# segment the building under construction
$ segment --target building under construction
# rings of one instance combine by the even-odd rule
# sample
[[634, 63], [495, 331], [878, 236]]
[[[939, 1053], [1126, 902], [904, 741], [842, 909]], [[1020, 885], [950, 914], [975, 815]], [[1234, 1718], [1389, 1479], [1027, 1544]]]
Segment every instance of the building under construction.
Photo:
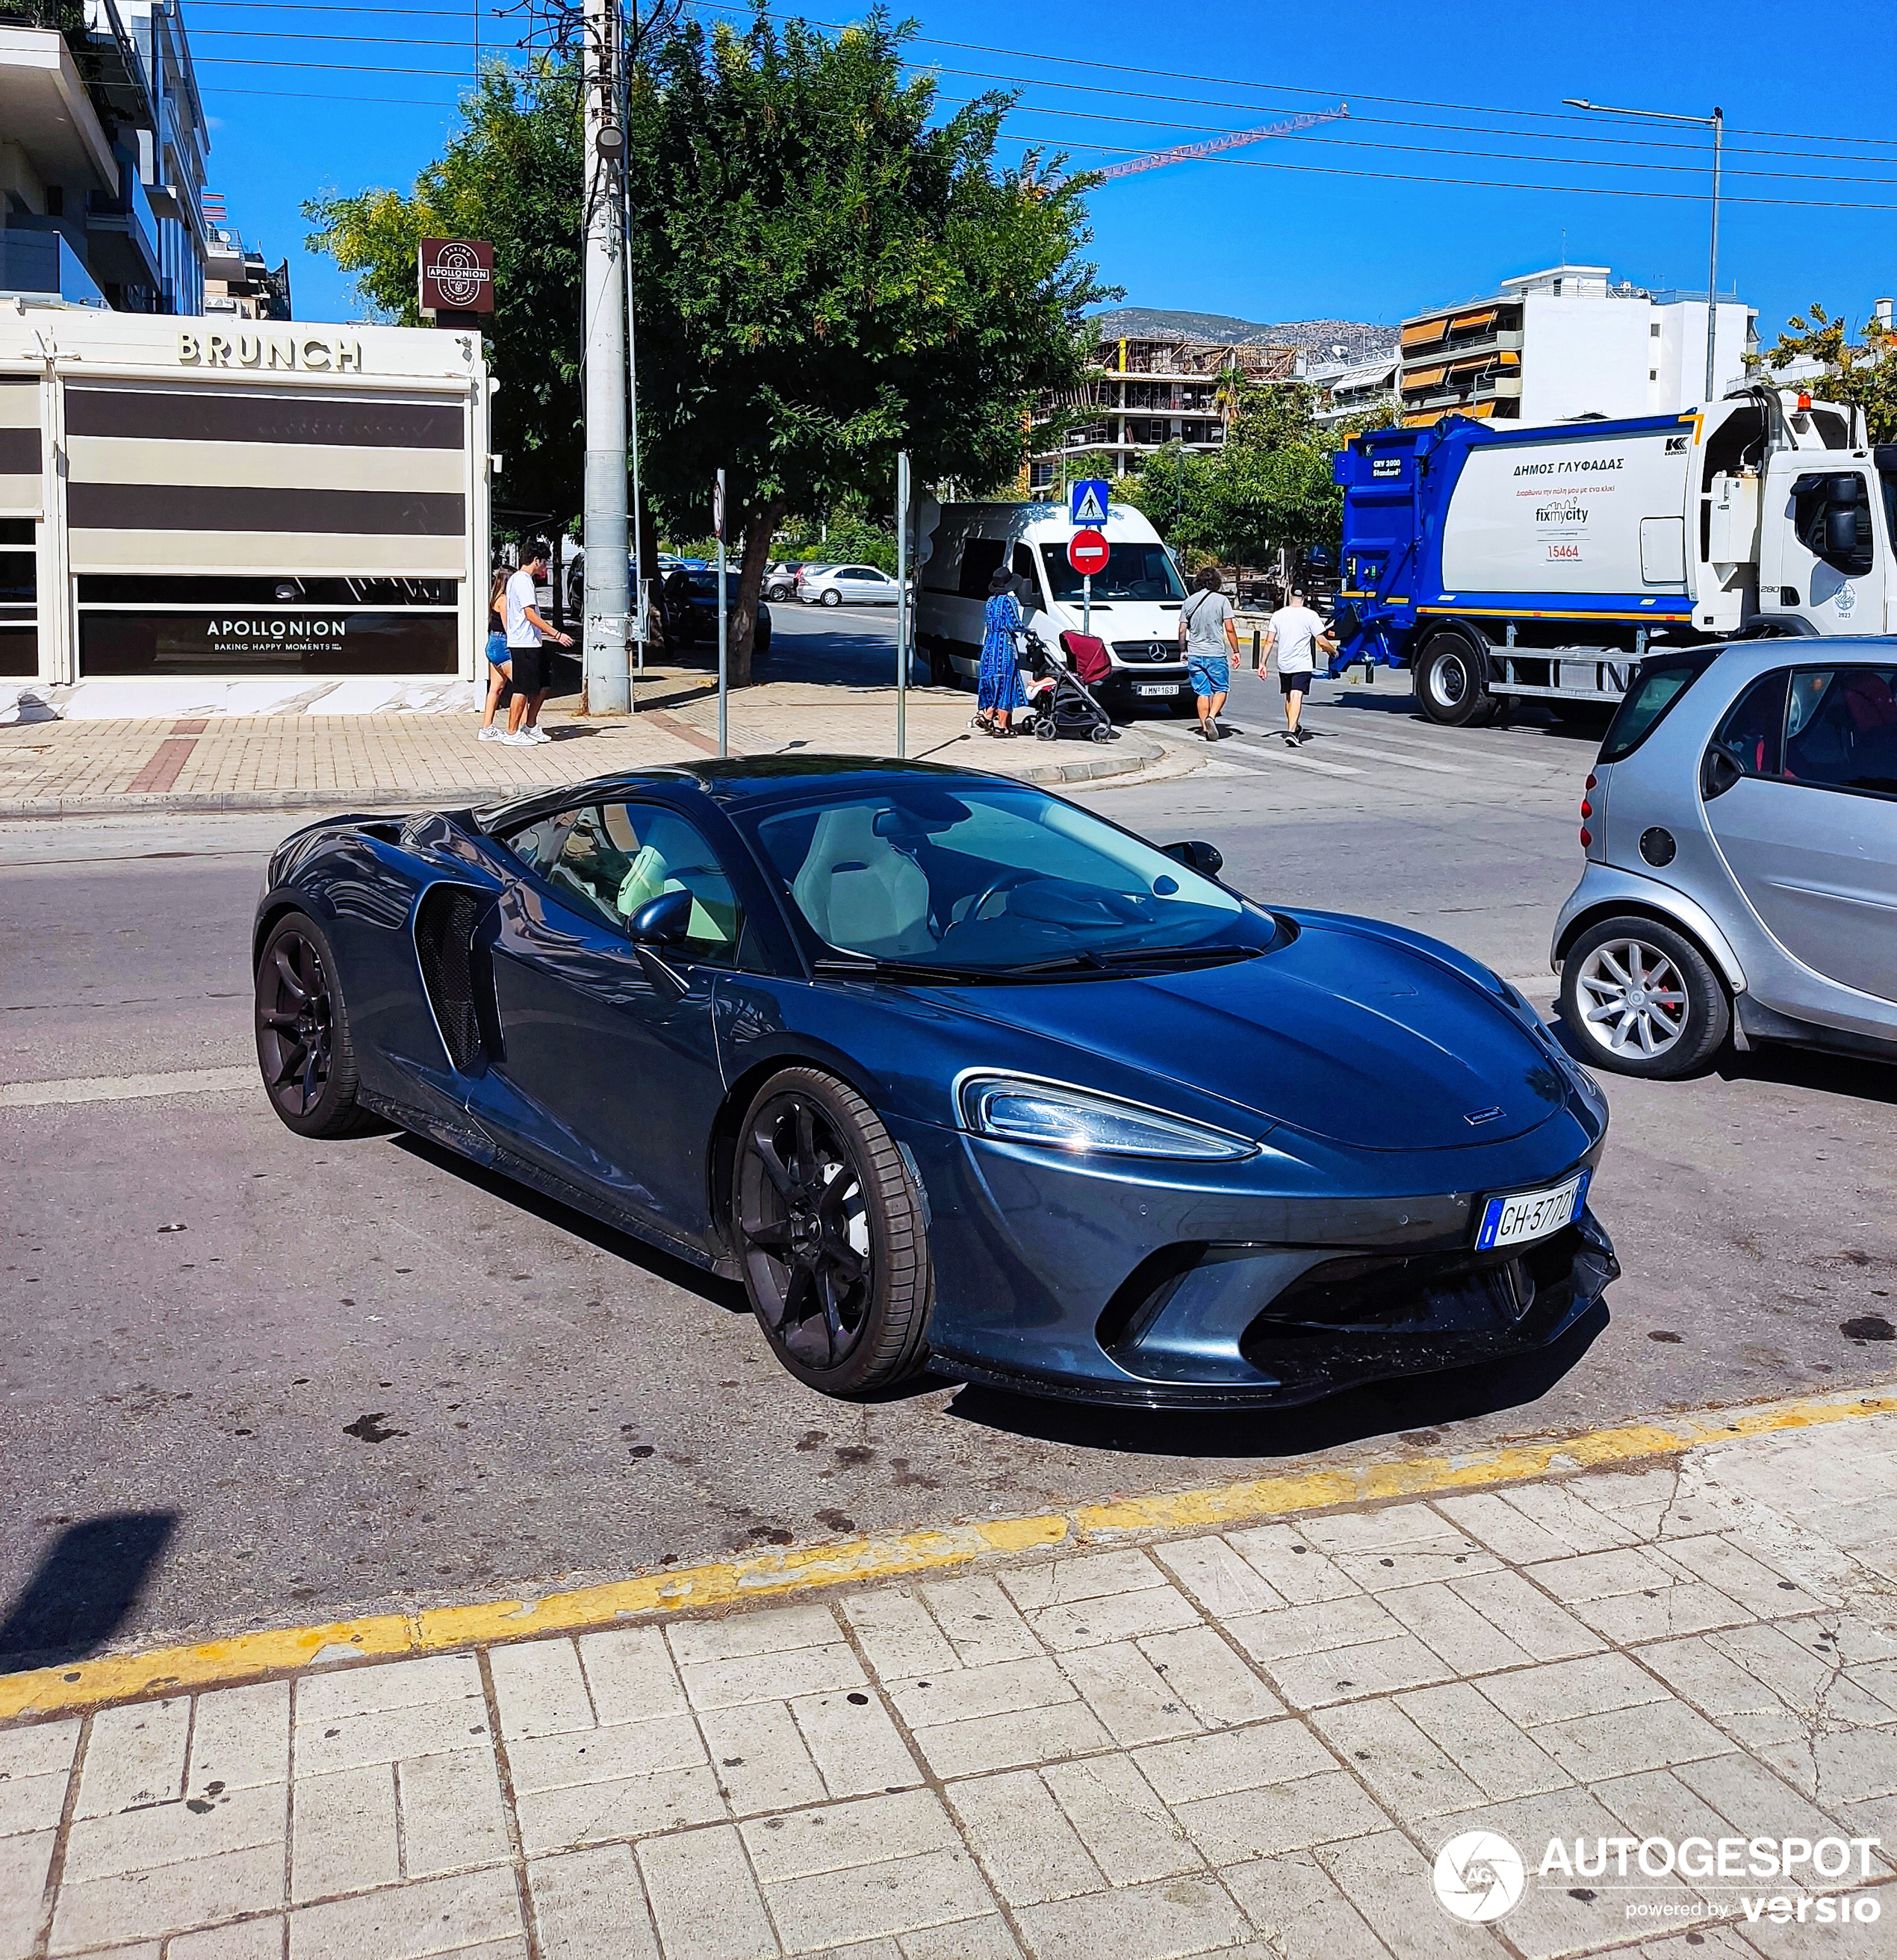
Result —
[[1044, 397], [1036, 409], [1027, 469], [1030, 495], [1058, 493], [1065, 460], [1071, 457], [1107, 457], [1113, 476], [1128, 474], [1139, 457], [1174, 443], [1207, 453], [1217, 450], [1226, 440], [1230, 380], [1234, 375], [1259, 383], [1288, 380], [1296, 374], [1300, 350], [1292, 346], [1227, 343], [1173, 334], [1152, 338], [1120, 338], [1098, 342], [1087, 380], [1078, 388]]

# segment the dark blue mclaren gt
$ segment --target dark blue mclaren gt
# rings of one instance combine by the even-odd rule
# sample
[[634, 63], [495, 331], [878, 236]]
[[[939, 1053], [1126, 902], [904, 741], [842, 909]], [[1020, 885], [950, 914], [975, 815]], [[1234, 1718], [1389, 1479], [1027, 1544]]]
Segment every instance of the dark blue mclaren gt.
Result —
[[274, 855], [255, 924], [256, 1033], [265, 1088], [285, 1123], [310, 1137], [393, 1122], [743, 1284], [773, 1351], [803, 1382], [840, 1396], [870, 1394], [919, 1370], [1112, 1403], [1207, 1408], [1302, 1401], [1364, 1380], [1501, 1359], [1552, 1341], [1593, 1306], [1618, 1268], [1586, 1198], [1607, 1125], [1603, 1099], [1513, 987], [1451, 948], [1389, 925], [1256, 902], [1222, 883], [1211, 845], [1154, 846], [1085, 810], [1022, 783], [931, 765], [781, 756], [606, 778], [489, 810], [330, 820], [291, 836]]

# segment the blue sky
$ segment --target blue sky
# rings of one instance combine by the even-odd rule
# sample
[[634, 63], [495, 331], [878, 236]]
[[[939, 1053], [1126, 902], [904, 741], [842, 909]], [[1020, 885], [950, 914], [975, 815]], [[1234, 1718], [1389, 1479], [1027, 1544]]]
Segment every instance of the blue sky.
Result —
[[[998, 86], [1018, 89], [1006, 154], [1030, 142], [1069, 149], [1075, 167], [1106, 163], [1348, 102], [1348, 119], [1101, 186], [1090, 199], [1101, 274], [1135, 304], [1212, 310], [1269, 322], [1323, 317], [1383, 320], [1493, 289], [1498, 278], [1554, 262], [1603, 263], [1650, 288], [1705, 287], [1708, 132], [1611, 119], [1562, 108], [1564, 97], [1702, 115], [1723, 106], [1728, 129], [1719, 285], [1758, 307], [1765, 335], [1814, 298], [1860, 320], [1873, 298], [1897, 288], [1897, 18], [1885, 8], [1853, 10], [1848, 29], [1794, 32], [1784, 8], [1735, 0], [1714, 11], [1666, 0], [1596, 0], [1590, 8], [1494, 0], [1364, 0], [1348, 11], [1100, 0], [1067, 16], [985, 0], [922, 0], [912, 59], [937, 69], [945, 101]], [[301, 201], [318, 187], [406, 186], [456, 125], [454, 104], [476, 54], [515, 46], [522, 15], [437, 0], [400, 8], [185, 0], [212, 138], [212, 180], [246, 238], [291, 261], [297, 315], [349, 320], [361, 311], [334, 266], [304, 252]], [[851, 10], [816, 5], [808, 18], [842, 21]]]

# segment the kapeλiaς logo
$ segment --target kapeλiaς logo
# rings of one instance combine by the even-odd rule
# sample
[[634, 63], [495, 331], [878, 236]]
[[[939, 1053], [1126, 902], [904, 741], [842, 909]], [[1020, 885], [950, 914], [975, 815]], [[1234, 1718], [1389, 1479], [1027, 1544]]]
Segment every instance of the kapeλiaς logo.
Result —
[[1446, 1911], [1462, 1920], [1479, 1923], [1499, 1919], [1517, 1902], [1525, 1886], [1525, 1867], [1520, 1854], [1508, 1841], [1495, 1832], [1479, 1830], [1461, 1833], [1443, 1846], [1435, 1862], [1433, 1879], [1435, 1892]]

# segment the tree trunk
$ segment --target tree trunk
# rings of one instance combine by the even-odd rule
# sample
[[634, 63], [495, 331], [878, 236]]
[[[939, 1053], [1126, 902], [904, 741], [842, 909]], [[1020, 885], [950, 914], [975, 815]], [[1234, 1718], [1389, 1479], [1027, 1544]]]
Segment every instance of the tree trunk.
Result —
[[729, 624], [728, 675], [730, 686], [742, 686], [750, 683], [755, 624], [772, 538], [785, 514], [786, 501], [778, 497], [745, 513], [744, 547], [740, 560], [738, 598]]

